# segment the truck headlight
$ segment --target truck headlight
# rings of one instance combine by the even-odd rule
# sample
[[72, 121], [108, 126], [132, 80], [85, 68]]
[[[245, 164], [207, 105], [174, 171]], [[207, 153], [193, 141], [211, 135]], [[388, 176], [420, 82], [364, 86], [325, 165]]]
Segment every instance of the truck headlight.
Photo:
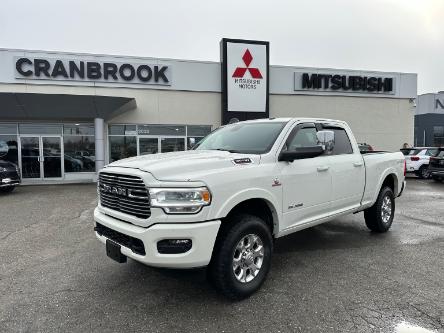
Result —
[[190, 214], [199, 212], [203, 206], [209, 205], [211, 201], [211, 194], [207, 187], [201, 187], [197, 188], [149, 188], [151, 206], [161, 208], [168, 214]]

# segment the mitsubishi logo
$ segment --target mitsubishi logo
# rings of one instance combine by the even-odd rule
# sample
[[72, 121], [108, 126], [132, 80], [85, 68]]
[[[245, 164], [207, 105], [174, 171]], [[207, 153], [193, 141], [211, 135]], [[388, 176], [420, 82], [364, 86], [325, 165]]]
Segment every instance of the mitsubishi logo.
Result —
[[233, 78], [243, 78], [247, 70], [248, 70], [250, 74], [253, 79], [261, 79], [263, 78], [259, 68], [249, 67], [253, 59], [252, 55], [248, 49], [247, 48], [242, 58], [246, 67], [237, 67], [232, 75]]

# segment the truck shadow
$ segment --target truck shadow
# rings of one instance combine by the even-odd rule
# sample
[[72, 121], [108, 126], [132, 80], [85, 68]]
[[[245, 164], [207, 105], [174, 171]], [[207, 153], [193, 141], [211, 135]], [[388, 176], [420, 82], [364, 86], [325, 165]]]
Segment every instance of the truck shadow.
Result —
[[[300, 261], [302, 253], [319, 251], [318, 255], [322, 258], [323, 254], [328, 255], [328, 250], [371, 247], [375, 245], [374, 237], [389, 238], [389, 234], [382, 235], [369, 232], [364, 223], [356, 218], [337, 220], [321, 225], [300, 231], [276, 240], [272, 267], [270, 275], [279, 278], [289, 267], [282, 263], [289, 260], [293, 263], [290, 270], [298, 270], [302, 264]], [[159, 298], [165, 298], [166, 302], [172, 302], [168, 299], [174, 295], [175, 303], [189, 303], [191, 298], [194, 302], [208, 302], [210, 298], [214, 302], [225, 304], [233, 303], [217, 293], [206, 279], [206, 268], [182, 270], [177, 269], [154, 268], [129, 260], [127, 272], [130, 276], [127, 283], [140, 292], [154, 295]], [[266, 291], [269, 280], [264, 287]], [[255, 294], [251, 297], [260, 297]]]
[[386, 234], [379, 234], [371, 232], [365, 226], [364, 220], [353, 216], [352, 218], [346, 217], [340, 220], [334, 220], [320, 225], [305, 229], [277, 239], [275, 243], [274, 254], [302, 251], [310, 251], [336, 249], [359, 248], [374, 245], [373, 240], [376, 237], [383, 238], [390, 237], [390, 232]]

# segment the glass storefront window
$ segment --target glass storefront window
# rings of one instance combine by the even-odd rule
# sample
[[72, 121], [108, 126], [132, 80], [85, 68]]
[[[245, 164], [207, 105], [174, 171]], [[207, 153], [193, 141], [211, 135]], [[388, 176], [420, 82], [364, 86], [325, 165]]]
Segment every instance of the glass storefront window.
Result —
[[62, 133], [62, 125], [60, 124], [19, 124], [19, 133], [22, 134], [42, 135], [47, 134], [56, 134], [61, 135]]
[[185, 126], [181, 125], [138, 125], [137, 135], [155, 135], [176, 136], [185, 136]]
[[138, 142], [139, 142], [139, 155], [155, 154], [159, 152], [159, 146], [158, 148], [159, 143], [159, 139], [157, 138], [150, 138], [140, 137]]
[[137, 125], [117, 124], [115, 125], [109, 125], [108, 129], [109, 149], [109, 163], [117, 160], [129, 157], [136, 156], [138, 152], [140, 155], [171, 152], [182, 151], [190, 149], [211, 132], [211, 125], [151, 125], [147, 124], [143, 125]]
[[444, 146], [444, 126], [434, 126], [433, 129], [433, 140], [434, 146], [435, 146], [439, 147]]
[[162, 138], [161, 141], [161, 151], [162, 153], [171, 152], [184, 151], [185, 149], [185, 142], [184, 138]]
[[63, 139], [64, 143], [64, 160], [65, 172], [95, 172], [95, 140], [94, 136], [69, 136], [65, 135]]
[[205, 125], [188, 125], [187, 128], [187, 136], [190, 137], [204, 137], [210, 133], [211, 131], [211, 126]]
[[0, 135], [0, 160], [8, 161], [18, 165], [18, 149], [17, 136], [15, 135]]
[[5, 123], [1, 124], [0, 122], [0, 135], [5, 134], [17, 134], [17, 124], [13, 123], [7, 124], [9, 123]]
[[135, 135], [137, 134], [136, 125], [110, 125], [109, 128], [109, 135]]
[[137, 141], [136, 136], [109, 136], [110, 158], [110, 163], [124, 158], [132, 157], [137, 155]]
[[93, 135], [95, 134], [94, 125], [90, 124], [64, 124], [64, 135]]

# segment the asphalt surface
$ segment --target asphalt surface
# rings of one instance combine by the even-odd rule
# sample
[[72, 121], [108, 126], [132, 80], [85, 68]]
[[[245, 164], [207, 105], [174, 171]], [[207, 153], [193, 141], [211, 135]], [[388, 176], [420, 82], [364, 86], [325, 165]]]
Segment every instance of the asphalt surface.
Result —
[[147, 267], [130, 260], [125, 264], [119, 264], [106, 257], [105, 248], [94, 238], [92, 214], [96, 201], [95, 185], [23, 186], [8, 195], [0, 195], [0, 332], [26, 331], [107, 332], [116, 331], [173, 332], [395, 332], [396, 325], [405, 322], [444, 333], [444, 185], [409, 178], [407, 190], [397, 202], [395, 222], [387, 234], [371, 234], [365, 227], [362, 213], [343, 218], [279, 239], [276, 244], [271, 271], [261, 290], [250, 298], [240, 302], [231, 302], [218, 295], [206, 281], [204, 270], [164, 270]]

